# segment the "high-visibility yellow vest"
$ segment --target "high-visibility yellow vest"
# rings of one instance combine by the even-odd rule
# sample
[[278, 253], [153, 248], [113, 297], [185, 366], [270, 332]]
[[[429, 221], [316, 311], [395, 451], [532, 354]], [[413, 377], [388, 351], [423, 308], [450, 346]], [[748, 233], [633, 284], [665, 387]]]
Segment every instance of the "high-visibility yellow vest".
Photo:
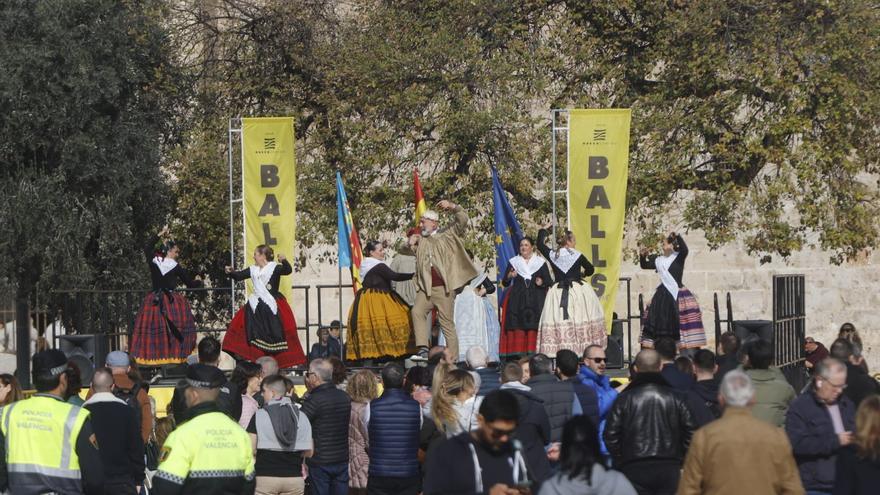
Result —
[[75, 449], [78, 436], [89, 414], [87, 410], [62, 401], [52, 395], [38, 394], [28, 399], [12, 403], [0, 409], [0, 425], [5, 441], [9, 488], [9, 493], [41, 493], [47, 491], [63, 493], [82, 493], [82, 487], [79, 460]]
[[238, 423], [233, 421], [225, 414], [216, 410], [200, 414], [182, 424], [167, 437], [161, 453], [161, 461], [154, 479], [155, 493], [164, 493], [165, 482], [184, 487], [184, 491], [197, 491], [206, 493], [254, 479], [254, 458], [250, 436], [246, 432]]

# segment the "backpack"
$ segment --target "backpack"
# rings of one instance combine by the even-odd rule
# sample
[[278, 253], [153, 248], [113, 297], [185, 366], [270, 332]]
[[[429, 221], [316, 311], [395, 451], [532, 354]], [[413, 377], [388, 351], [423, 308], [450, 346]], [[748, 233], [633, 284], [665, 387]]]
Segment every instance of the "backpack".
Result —
[[136, 424], [139, 432], [142, 424], [142, 411], [141, 406], [138, 400], [138, 395], [142, 388], [142, 384], [136, 382], [133, 387], [129, 389], [114, 387], [113, 395], [124, 402], [133, 409]]

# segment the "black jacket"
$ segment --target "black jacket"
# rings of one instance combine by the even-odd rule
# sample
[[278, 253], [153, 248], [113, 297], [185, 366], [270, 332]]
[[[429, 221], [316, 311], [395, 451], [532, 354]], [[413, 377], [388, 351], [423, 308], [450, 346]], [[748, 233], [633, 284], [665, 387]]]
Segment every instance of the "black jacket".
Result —
[[862, 400], [868, 396], [880, 393], [880, 384], [863, 369], [848, 362], [846, 363], [847, 371], [847, 377], [846, 381], [847, 387], [843, 393], [858, 407]]
[[680, 395], [675, 393], [659, 373], [639, 373], [625, 390], [619, 395], [607, 417], [604, 438], [615, 468], [619, 468], [631, 462], [649, 459], [664, 459], [682, 462], [689, 446], [695, 426], [690, 409]]
[[716, 364], [718, 365], [718, 369], [715, 375], [716, 380], [720, 383], [726, 373], [738, 368], [740, 365], [737, 354], [722, 355], [716, 356]]
[[880, 462], [858, 455], [856, 447], [851, 445], [841, 449], [837, 457], [833, 495], [876, 495], [878, 487], [880, 487]]
[[306, 414], [312, 426], [312, 433], [314, 441], [314, 456], [307, 460], [308, 464], [322, 465], [331, 464], [347, 463], [349, 459], [349, 425], [351, 410], [351, 401], [349, 395], [331, 383], [325, 383], [313, 389], [303, 403], [302, 412]]
[[692, 413], [697, 429], [720, 417], [721, 413], [720, 405], [718, 401], [719, 385], [717, 381], [713, 379], [697, 381], [687, 392], [687, 401]]
[[582, 410], [583, 415], [591, 419], [598, 430], [600, 421], [599, 408], [599, 400], [596, 390], [583, 384], [578, 377], [572, 377], [563, 381], [571, 384], [573, 391], [579, 402]]
[[[236, 422], [240, 420], [242, 409], [242, 401], [241, 394], [236, 385], [228, 380], [220, 389], [220, 393], [216, 401], [216, 403], [220, 410]], [[172, 411], [176, 425], [182, 423], [187, 408], [185, 401], [184, 391], [187, 387], [186, 381], [182, 380], [175, 389], [172, 398]]]
[[663, 377], [672, 388], [684, 392], [688, 390], [694, 385], [695, 381], [693, 376], [679, 370], [674, 363], [667, 363], [662, 368], [661, 373]]
[[531, 389], [532, 393], [543, 400], [545, 409], [549, 418], [551, 427], [550, 442], [560, 442], [562, 438], [562, 431], [565, 424], [572, 416], [572, 409], [575, 396], [571, 384], [559, 381], [553, 374], [544, 374], [531, 377], [527, 384]]
[[125, 403], [114, 401], [88, 403], [84, 407], [89, 411], [104, 467], [105, 477], [108, 482], [131, 482], [133, 486], [142, 484], [145, 474], [144, 444], [141, 435], [139, 422], [135, 418], [134, 409]]
[[520, 411], [515, 436], [522, 444], [524, 459], [531, 478], [538, 483], [542, 482], [552, 475], [549, 461], [546, 454], [545, 447], [550, 441], [551, 428], [550, 423], [541, 399], [528, 391], [510, 388], [506, 390], [512, 393], [518, 400]]
[[[444, 440], [431, 447], [427, 454], [423, 491], [424, 495], [468, 495], [487, 494], [493, 485], [499, 483], [514, 486], [512, 463], [514, 453], [509, 444], [501, 452], [490, 452], [478, 442], [474, 441], [470, 432], [465, 432]], [[476, 468], [472, 452], [476, 453], [482, 478], [482, 490], [476, 490]], [[470, 445], [475, 447], [471, 452]]]

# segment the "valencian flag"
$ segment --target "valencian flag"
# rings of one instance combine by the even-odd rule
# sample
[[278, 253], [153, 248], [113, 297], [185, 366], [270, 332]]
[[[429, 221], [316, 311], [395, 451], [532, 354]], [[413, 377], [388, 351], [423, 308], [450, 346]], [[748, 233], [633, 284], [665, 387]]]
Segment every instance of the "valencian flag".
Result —
[[[519, 244], [524, 236], [506, 194], [501, 185], [496, 169], [492, 166], [494, 210], [494, 220], [497, 278], [500, 283], [504, 275], [502, 272], [510, 259], [518, 254]], [[499, 286], [498, 300], [503, 301], [503, 293]]]
[[418, 173], [415, 169], [413, 173], [414, 181], [415, 209], [415, 225], [418, 226], [421, 217], [427, 209], [426, 204], [418, 176]]
[[344, 267], [350, 267], [351, 271], [352, 284], [355, 292], [361, 287], [361, 281], [359, 271], [362, 259], [362, 250], [357, 232], [354, 226], [346, 194], [341, 177], [341, 173], [337, 171], [336, 179], [337, 185], [337, 209], [338, 231], [338, 251], [339, 265], [340, 269]]

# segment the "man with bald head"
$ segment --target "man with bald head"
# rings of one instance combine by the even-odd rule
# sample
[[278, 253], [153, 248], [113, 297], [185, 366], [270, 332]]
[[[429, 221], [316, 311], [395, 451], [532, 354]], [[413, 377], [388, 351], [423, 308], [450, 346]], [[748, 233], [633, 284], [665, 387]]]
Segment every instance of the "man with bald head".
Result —
[[607, 417], [604, 438], [615, 468], [624, 473], [640, 495], [675, 493], [679, 480], [681, 467], [695, 427], [694, 419], [684, 399], [675, 394], [661, 374], [661, 357], [655, 350], [648, 349], [640, 351], [633, 366], [636, 373], [629, 386], [619, 395]]
[[114, 378], [112, 370], [108, 368], [100, 368], [95, 371], [91, 386], [91, 396], [83, 405], [90, 413], [94, 430], [106, 479], [105, 493], [134, 494], [138, 492], [136, 487], [142, 484], [145, 476], [144, 446], [134, 409], [112, 393], [114, 386]]

